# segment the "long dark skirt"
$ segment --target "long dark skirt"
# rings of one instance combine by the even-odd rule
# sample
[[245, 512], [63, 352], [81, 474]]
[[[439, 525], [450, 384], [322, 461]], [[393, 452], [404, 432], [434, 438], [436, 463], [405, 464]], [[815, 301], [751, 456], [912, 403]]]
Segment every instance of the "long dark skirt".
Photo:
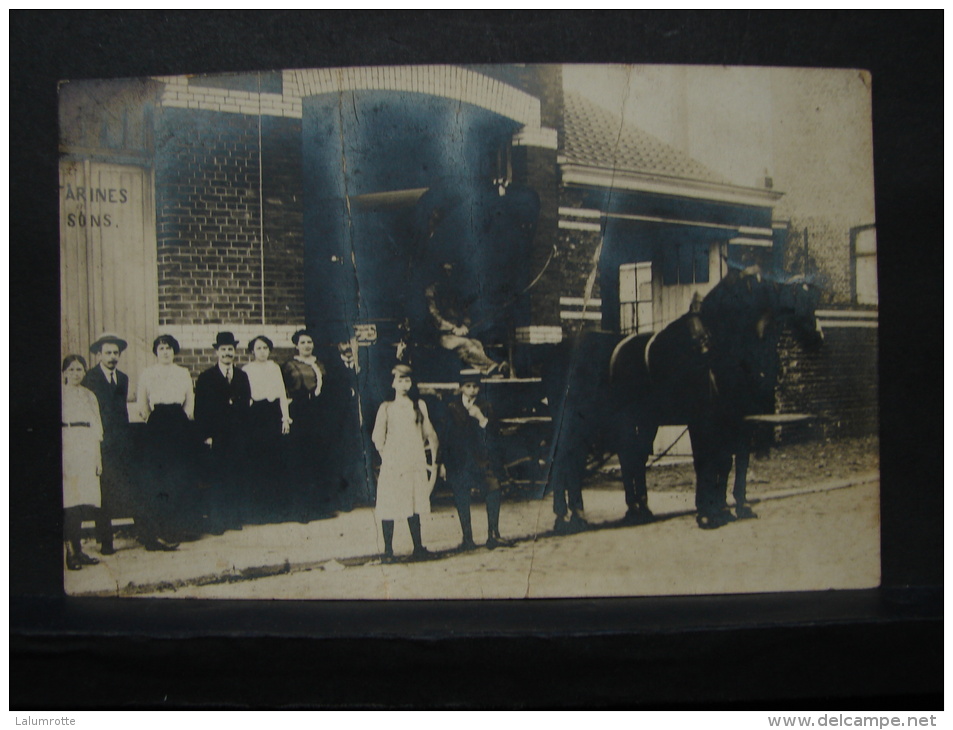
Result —
[[247, 475], [249, 508], [248, 513], [254, 521], [263, 523], [281, 520], [291, 510], [291, 500], [285, 476], [285, 466], [282, 451], [282, 416], [279, 402], [262, 400], [252, 402], [249, 417]]
[[319, 462], [318, 456], [321, 451], [320, 411], [316, 406], [316, 398], [299, 402], [293, 401], [291, 405], [291, 413], [292, 423], [288, 446], [287, 470], [287, 483], [290, 488], [290, 511], [287, 517], [300, 521], [307, 521], [319, 515], [326, 506], [327, 499], [320, 470], [326, 467]]
[[143, 466], [140, 484], [141, 511], [150, 525], [150, 531], [157, 532], [160, 537], [175, 539], [186, 537], [200, 529], [201, 516], [197, 504], [196, 456], [197, 451], [193, 425], [179, 404], [157, 404], [146, 423]]

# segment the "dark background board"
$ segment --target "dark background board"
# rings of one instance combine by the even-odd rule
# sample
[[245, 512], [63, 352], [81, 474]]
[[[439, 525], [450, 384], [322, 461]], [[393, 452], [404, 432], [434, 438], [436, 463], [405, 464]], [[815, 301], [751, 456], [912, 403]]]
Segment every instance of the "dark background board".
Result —
[[[10, 708], [376, 706], [875, 708], [934, 709], [942, 706], [942, 175], [943, 13], [538, 12], [508, 13], [69, 13], [11, 12], [10, 295], [11, 430], [10, 559]], [[876, 198], [880, 270], [883, 589], [863, 592], [718, 597], [468, 603], [218, 602], [67, 600], [61, 596], [58, 392], [57, 80], [349, 65], [571, 61], [766, 65], [867, 68], [873, 75]]]

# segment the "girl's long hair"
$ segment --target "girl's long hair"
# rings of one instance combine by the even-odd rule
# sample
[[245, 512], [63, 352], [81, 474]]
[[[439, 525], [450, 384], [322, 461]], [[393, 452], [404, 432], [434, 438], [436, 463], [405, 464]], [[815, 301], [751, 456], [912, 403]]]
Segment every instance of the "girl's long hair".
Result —
[[[412, 385], [407, 394], [412, 403], [415, 416], [415, 422], [419, 425], [423, 425], [423, 414], [419, 407], [419, 403], [421, 398], [419, 392], [415, 379], [411, 376]], [[396, 399], [396, 391], [392, 386], [393, 395], [389, 402], [394, 402]]]

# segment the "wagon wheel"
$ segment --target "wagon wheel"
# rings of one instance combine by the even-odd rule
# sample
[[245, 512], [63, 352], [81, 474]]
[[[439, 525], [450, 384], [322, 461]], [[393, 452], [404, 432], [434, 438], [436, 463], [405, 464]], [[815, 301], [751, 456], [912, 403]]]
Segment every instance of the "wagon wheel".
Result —
[[426, 469], [429, 489], [432, 492], [435, 486], [439, 470], [439, 464], [436, 460], [437, 455], [433, 445], [428, 442], [425, 446]]

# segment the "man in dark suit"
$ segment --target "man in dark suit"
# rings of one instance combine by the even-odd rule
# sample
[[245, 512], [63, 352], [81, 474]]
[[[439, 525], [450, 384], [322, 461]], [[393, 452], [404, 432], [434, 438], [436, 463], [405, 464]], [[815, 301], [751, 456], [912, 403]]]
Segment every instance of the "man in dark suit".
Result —
[[499, 480], [504, 476], [499, 450], [499, 435], [498, 424], [488, 403], [484, 400], [477, 400], [481, 385], [481, 373], [477, 370], [466, 370], [461, 372], [459, 395], [448, 404], [444, 431], [440, 435], [448, 481], [452, 489], [463, 535], [460, 550], [473, 550], [476, 546], [473, 540], [470, 509], [471, 493], [475, 489], [484, 495], [488, 522], [487, 548], [507, 547], [513, 544], [501, 538], [499, 530], [499, 517], [502, 494]]
[[234, 365], [237, 343], [231, 332], [219, 332], [213, 345], [216, 351], [217, 363], [199, 375], [195, 390], [195, 421], [201, 437], [208, 449], [204, 472], [207, 495], [202, 502], [207, 520], [203, 530], [218, 535], [225, 529], [240, 529], [245, 498], [245, 480], [247, 471], [244, 467], [245, 440], [248, 430], [248, 417], [251, 399], [251, 391], [248, 376]]
[[372, 462], [365, 444], [370, 442], [366, 427], [367, 420], [362, 412], [366, 413], [369, 405], [361, 401], [366, 392], [366, 374], [358, 362], [353, 341], [346, 340], [337, 344], [335, 353], [327, 358], [327, 370], [321, 395], [318, 402], [322, 424], [322, 457], [317, 462], [324, 471], [328, 486], [328, 495], [335, 509], [348, 511], [358, 504], [369, 504], [373, 502]]
[[110, 555], [115, 552], [113, 542], [112, 517], [119, 505], [129, 499], [129, 461], [130, 457], [129, 422], [127, 407], [129, 377], [117, 368], [121, 353], [127, 348], [127, 342], [113, 333], [104, 333], [89, 347], [90, 353], [98, 356], [99, 364], [88, 370], [81, 384], [94, 393], [98, 401], [103, 429], [103, 440], [101, 445], [102, 465], [101, 485], [102, 503], [96, 522], [97, 537], [102, 555]]

